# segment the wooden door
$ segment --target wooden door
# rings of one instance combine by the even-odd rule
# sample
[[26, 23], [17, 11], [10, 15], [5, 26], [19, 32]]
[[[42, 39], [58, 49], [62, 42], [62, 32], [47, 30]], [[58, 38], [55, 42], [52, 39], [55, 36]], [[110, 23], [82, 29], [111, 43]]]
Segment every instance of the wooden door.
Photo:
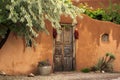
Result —
[[63, 31], [59, 34], [58, 34], [56, 39], [55, 40], [55, 46], [54, 61], [54, 71], [69, 71], [73, 70], [73, 27], [70, 25], [65, 24], [67, 25], [62, 25], [62, 30], [60, 31]]

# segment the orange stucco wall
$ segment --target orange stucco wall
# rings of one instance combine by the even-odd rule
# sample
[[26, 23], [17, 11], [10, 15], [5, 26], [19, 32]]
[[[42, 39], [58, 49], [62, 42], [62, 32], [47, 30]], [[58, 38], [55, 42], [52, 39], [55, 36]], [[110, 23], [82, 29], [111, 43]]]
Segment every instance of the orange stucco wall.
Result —
[[[120, 39], [120, 25], [117, 25], [113, 23], [109, 22], [100, 21], [92, 19], [86, 16], [84, 16], [84, 17], [77, 26], [79, 33], [79, 38], [80, 39], [76, 40], [76, 68], [78, 71], [83, 68], [87, 67], [91, 67], [96, 64], [99, 59], [100, 58], [104, 56], [107, 52], [110, 52], [114, 54], [116, 58], [115, 62], [114, 63], [114, 70], [116, 71], [120, 71], [120, 63], [119, 65], [120, 57], [120, 45], [119, 47], [120, 41], [119, 43]], [[108, 33], [109, 35], [109, 42], [105, 42], [101, 41], [101, 35], [105, 33]]]
[[109, 6], [110, 6], [110, 1], [113, 3], [111, 4], [120, 4], [120, 0], [77, 0], [72, 0], [73, 4], [79, 7], [80, 2], [81, 3], [86, 4], [86, 3], [90, 6], [94, 8], [105, 8]]
[[0, 71], [3, 71], [8, 74], [13, 75], [29, 74], [31, 72], [36, 72], [37, 63], [42, 60], [44, 60], [49, 59], [49, 60], [51, 63], [52, 64], [53, 59], [51, 55], [52, 55], [53, 49], [53, 47], [52, 42], [53, 44], [52, 37], [52, 28], [50, 22], [47, 21], [46, 27], [47, 27], [50, 33], [50, 35], [45, 34], [47, 33], [41, 32], [38, 38], [36, 39], [38, 43], [35, 48], [25, 47], [23, 42], [25, 41], [20, 37], [17, 37], [13, 34], [11, 33], [7, 41], [3, 47], [4, 48], [0, 49]]
[[[76, 70], [79, 71], [80, 71], [80, 69], [93, 66], [98, 60], [101, 57], [107, 52], [111, 52], [115, 54], [116, 58], [115, 62], [114, 63], [114, 68], [116, 71], [120, 71], [120, 66], [119, 62], [120, 58], [120, 48], [119, 44], [120, 38], [120, 25], [117, 25], [113, 23], [95, 20], [88, 17], [89, 16], [82, 15], [84, 16], [83, 19], [81, 19], [77, 18], [78, 22], [76, 28], [78, 28], [79, 34], [79, 39], [75, 41], [76, 45]], [[53, 47], [54, 49], [53, 43], [54, 41], [52, 35], [52, 28], [50, 22], [46, 21], [46, 26], [50, 33], [50, 35], [45, 34], [47, 33], [42, 32], [40, 33], [38, 38], [36, 39], [38, 43], [35, 48], [25, 47], [24, 45], [24, 41], [21, 37], [17, 37], [13, 34], [11, 33], [7, 41], [0, 51], [0, 71], [3, 71], [7, 73], [8, 74], [13, 75], [28, 74], [32, 72], [36, 72], [37, 68], [37, 64], [39, 61], [49, 59], [52, 65], [53, 63]], [[100, 38], [103, 33], [107, 33], [110, 35], [110, 39], [108, 43], [101, 42]], [[61, 18], [61, 23], [71, 23], [72, 21], [68, 16], [67, 18], [63, 16]]]

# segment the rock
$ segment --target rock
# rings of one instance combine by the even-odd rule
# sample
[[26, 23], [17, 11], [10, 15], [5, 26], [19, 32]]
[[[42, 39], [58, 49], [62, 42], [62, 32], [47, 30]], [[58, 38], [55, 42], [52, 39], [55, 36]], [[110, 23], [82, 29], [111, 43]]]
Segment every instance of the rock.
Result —
[[105, 73], [105, 71], [102, 71], [102, 73]]
[[4, 71], [0, 71], [0, 75], [5, 76], [6, 76], [6, 73]]
[[31, 73], [27, 76], [29, 77], [33, 77], [36, 76], [32, 73]]

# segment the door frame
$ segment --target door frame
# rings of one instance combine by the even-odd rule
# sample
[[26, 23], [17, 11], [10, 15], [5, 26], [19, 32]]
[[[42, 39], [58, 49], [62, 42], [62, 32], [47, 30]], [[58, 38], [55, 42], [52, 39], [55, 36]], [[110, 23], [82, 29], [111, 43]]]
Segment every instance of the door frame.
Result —
[[[69, 25], [73, 27], [72, 31], [73, 29], [72, 33], [73, 31], [72, 35], [73, 33], [72, 37], [73, 41], [72, 43], [73, 47], [73, 57], [72, 55], [73, 58], [73, 62], [72, 60], [73, 65], [72, 67], [73, 67], [72, 71], [74, 71], [76, 68], [76, 42], [74, 37], [74, 33], [76, 25], [72, 25], [70, 22], [70, 24], [68, 23], [66, 24], [60, 24], [63, 25]], [[55, 66], [54, 61], [55, 48], [55, 39], [53, 37], [53, 70], [55, 73], [54, 66]]]

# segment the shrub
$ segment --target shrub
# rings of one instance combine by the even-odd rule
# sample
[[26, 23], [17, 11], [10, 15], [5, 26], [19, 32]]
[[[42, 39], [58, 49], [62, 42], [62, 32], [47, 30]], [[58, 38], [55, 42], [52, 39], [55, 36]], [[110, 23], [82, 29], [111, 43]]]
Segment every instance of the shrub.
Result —
[[108, 21], [116, 23], [116, 24], [120, 24], [120, 4], [112, 4], [111, 0], [109, 3], [109, 6], [107, 8], [101, 9], [103, 8], [94, 9], [86, 4], [81, 4], [80, 3], [79, 8], [83, 8], [85, 10], [84, 13], [85, 14], [94, 19], [105, 21]]
[[111, 53], [106, 53], [105, 57], [100, 58], [97, 64], [90, 69], [93, 71], [98, 71], [96, 70], [108, 72], [113, 72], [113, 68], [112, 64], [115, 59], [115, 56]]
[[94, 72], [98, 70], [99, 70], [97, 66], [93, 66], [92, 68], [91, 66], [91, 71], [95, 71]]
[[86, 73], [90, 72], [90, 69], [89, 68], [85, 68], [80, 71]]

